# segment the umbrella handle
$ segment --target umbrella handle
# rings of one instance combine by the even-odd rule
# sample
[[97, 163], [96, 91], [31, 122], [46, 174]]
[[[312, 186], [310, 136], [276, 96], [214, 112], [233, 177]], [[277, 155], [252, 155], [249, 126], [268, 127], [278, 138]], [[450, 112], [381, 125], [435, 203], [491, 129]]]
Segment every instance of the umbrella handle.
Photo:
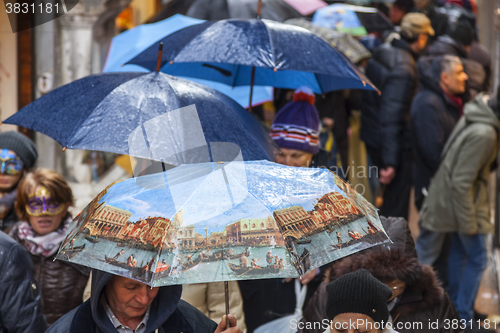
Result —
[[228, 281], [224, 281], [225, 295], [226, 316], [226, 330], [230, 328], [230, 324], [228, 316], [229, 314], [229, 294], [228, 285]]
[[251, 74], [250, 91], [249, 103], [249, 107], [248, 109], [251, 114], [252, 112], [252, 106], [253, 92], [255, 77], [255, 66], [252, 66]]
[[162, 42], [159, 44], [158, 55], [156, 69], [157, 73], [158, 72], [160, 71], [161, 63], [163, 48], [163, 44]]

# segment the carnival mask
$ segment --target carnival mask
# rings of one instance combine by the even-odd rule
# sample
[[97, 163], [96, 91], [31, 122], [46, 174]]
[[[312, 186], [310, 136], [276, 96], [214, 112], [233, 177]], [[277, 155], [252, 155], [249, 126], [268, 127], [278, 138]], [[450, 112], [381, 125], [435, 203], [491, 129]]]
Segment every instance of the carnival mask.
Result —
[[14, 153], [9, 153], [9, 149], [2, 149], [0, 152], [0, 158], [1, 166], [0, 173], [10, 175], [17, 175], [21, 173], [23, 169], [23, 163], [21, 159]]
[[26, 206], [26, 210], [29, 215], [34, 216], [48, 215], [53, 216], [60, 214], [64, 210], [65, 206], [64, 204], [59, 202], [57, 199], [53, 198], [51, 194], [45, 187], [41, 186], [35, 193], [30, 195]]

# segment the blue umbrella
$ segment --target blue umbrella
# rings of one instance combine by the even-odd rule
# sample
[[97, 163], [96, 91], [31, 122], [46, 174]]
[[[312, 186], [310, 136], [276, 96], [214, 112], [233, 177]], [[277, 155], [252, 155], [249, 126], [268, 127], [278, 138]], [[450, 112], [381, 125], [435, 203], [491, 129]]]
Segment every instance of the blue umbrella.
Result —
[[[104, 67], [102, 72], [148, 72], [145, 68], [135, 65], [122, 65], [139, 54], [153, 43], [167, 35], [186, 27], [206, 21], [185, 16], [180, 14], [177, 14], [159, 22], [150, 24], [144, 24], [124, 32], [113, 38], [108, 53]], [[216, 82], [206, 80], [188, 79], [208, 86], [227, 95], [244, 107], [247, 107], [249, 102], [249, 87], [233, 87]], [[255, 105], [272, 100], [272, 87], [256, 87], [252, 99], [252, 104]]]
[[379, 10], [375, 8], [342, 4], [332, 4], [332, 5], [318, 9], [313, 16], [312, 23], [321, 27], [333, 29], [343, 32], [350, 33], [357, 36], [362, 36], [367, 34], [367, 32], [390, 30], [395, 28], [394, 27], [390, 20]]
[[152, 286], [234, 280], [297, 277], [310, 270], [366, 248], [388, 241], [375, 207], [330, 171], [323, 169], [289, 167], [266, 161], [239, 161], [227, 163], [209, 163], [182, 165], [168, 171], [126, 180], [109, 186], [95, 198], [76, 218], [58, 254], [58, 258], [141, 281]]
[[138, 65], [153, 71], [157, 65], [157, 56], [160, 43], [165, 46], [161, 60], [161, 71], [172, 74], [218, 81], [232, 86], [247, 85], [268, 85], [282, 88], [295, 89], [301, 86], [309, 86], [316, 94], [343, 89], [376, 89], [362, 73], [345, 57], [321, 39], [303, 28], [268, 20], [252, 19], [230, 19], [218, 21], [209, 21], [191, 26], [178, 31], [156, 42], [128, 63]]
[[150, 73], [113, 73], [92, 75], [73, 82], [54, 90], [31, 103], [3, 122], [18, 125], [46, 134], [64, 147], [71, 148], [112, 152], [155, 160], [175, 165], [196, 162], [206, 162], [211, 160], [260, 159], [272, 159], [274, 146], [268, 134], [258, 122], [244, 109], [230, 98], [210, 88], [193, 82], [157, 72]]

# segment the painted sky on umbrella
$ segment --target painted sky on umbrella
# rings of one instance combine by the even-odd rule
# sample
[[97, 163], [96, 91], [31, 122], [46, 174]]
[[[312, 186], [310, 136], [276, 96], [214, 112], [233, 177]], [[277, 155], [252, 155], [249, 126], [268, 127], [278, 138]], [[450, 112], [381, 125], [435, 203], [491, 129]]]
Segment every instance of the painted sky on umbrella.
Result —
[[162, 173], [144, 176], [115, 184], [102, 199], [108, 205], [130, 211], [132, 215], [129, 220], [133, 222], [149, 216], [160, 216], [168, 218], [173, 221], [175, 214], [182, 208], [184, 225], [195, 225], [196, 231], [202, 233], [207, 226], [212, 231], [222, 231], [227, 224], [246, 218], [266, 218], [272, 215], [272, 211], [282, 208], [299, 205], [311, 211], [316, 200], [326, 193], [334, 191], [344, 194], [333, 182], [333, 175], [327, 170], [281, 166], [265, 161], [248, 163], [240, 162], [225, 163], [224, 167], [228, 183], [226, 184], [220, 164], [212, 164], [208, 163], [187, 165]]

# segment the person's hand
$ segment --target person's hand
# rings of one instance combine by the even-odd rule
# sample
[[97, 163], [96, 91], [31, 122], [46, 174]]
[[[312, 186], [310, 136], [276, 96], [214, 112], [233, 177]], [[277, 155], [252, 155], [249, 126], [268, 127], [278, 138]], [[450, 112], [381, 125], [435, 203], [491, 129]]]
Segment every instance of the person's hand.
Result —
[[325, 117], [322, 120], [324, 125], [329, 128], [332, 129], [334, 128], [334, 120], [333, 118]]
[[380, 183], [385, 184], [385, 185], [390, 184], [393, 179], [395, 176], [395, 169], [392, 167], [386, 167], [388, 168], [381, 169], [379, 175], [380, 173], [380, 180], [379, 178]]
[[303, 286], [307, 284], [312, 280], [313, 280], [318, 273], [319, 271], [319, 269], [315, 269], [308, 272], [301, 276], [301, 277], [299, 280]]
[[233, 315], [229, 314], [228, 316], [230, 324], [230, 329], [229, 327], [226, 331], [226, 316], [224, 315], [219, 323], [217, 328], [215, 332], [214, 333], [226, 332], [229, 333], [242, 333], [242, 331], [239, 327], [235, 326], [237, 325], [237, 321], [235, 317]]

